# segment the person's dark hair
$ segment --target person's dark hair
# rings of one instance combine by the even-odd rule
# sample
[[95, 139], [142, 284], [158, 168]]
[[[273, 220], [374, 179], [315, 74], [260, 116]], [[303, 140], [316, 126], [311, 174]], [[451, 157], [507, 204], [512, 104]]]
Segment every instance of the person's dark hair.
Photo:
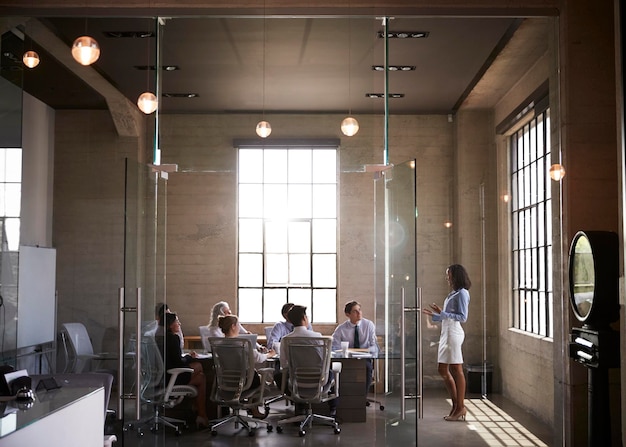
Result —
[[287, 303], [283, 305], [281, 311], [281, 315], [286, 316], [289, 311], [294, 305], [293, 303]]
[[458, 264], [454, 264], [449, 266], [447, 270], [450, 274], [452, 286], [453, 289], [456, 290], [463, 288], [469, 290], [471, 286], [471, 282], [469, 278], [468, 274], [466, 270], [462, 265]]
[[165, 327], [167, 331], [171, 331], [170, 326], [175, 322], [177, 318], [177, 314], [173, 313], [165, 313], [163, 318], [160, 321], [160, 323], [164, 322]]
[[169, 306], [165, 303], [161, 303], [157, 305], [156, 309], [156, 313], [158, 320], [159, 326], [163, 326], [165, 322], [164, 316], [167, 312], [169, 310]]
[[238, 323], [238, 319], [236, 316], [232, 315], [229, 315], [225, 316], [219, 316], [218, 321], [218, 326], [224, 334], [226, 334], [231, 326], [236, 324]]
[[358, 302], [353, 300], [345, 304], [344, 311], [345, 314], [350, 314], [352, 310], [353, 307], [357, 305], [362, 305]]
[[289, 322], [290, 322], [295, 326], [303, 326], [303, 320], [306, 314], [307, 307], [299, 305], [293, 305], [287, 314], [287, 318]]

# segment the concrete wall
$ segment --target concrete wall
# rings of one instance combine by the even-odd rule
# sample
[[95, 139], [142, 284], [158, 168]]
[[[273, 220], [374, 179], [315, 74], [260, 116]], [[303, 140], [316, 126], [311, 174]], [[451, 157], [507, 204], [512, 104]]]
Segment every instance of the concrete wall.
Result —
[[[255, 115], [163, 115], [162, 120], [162, 159], [164, 163], [179, 163], [179, 173], [170, 174], [168, 189], [168, 304], [180, 314], [186, 334], [197, 334], [197, 325], [208, 324], [211, 305], [225, 299], [236, 313], [236, 151], [233, 147], [233, 138], [252, 138], [257, 119]], [[374, 319], [374, 238], [373, 233], [374, 213], [373, 174], [365, 171], [365, 166], [383, 162], [383, 116], [358, 116], [361, 130], [355, 137], [347, 138], [340, 133], [339, 125], [343, 115], [266, 115], [277, 138], [341, 138], [339, 153], [339, 212], [340, 218], [339, 241], [339, 270], [337, 321], [344, 321], [343, 303], [352, 299], [362, 301], [366, 318]], [[453, 149], [452, 126], [445, 116], [391, 116], [390, 125], [389, 159], [393, 164], [417, 158], [418, 246], [418, 278], [433, 298], [442, 301], [447, 292], [443, 273], [450, 262], [449, 231], [442, 225], [449, 216], [451, 195], [450, 172]], [[336, 325], [317, 325], [316, 329], [330, 334]], [[245, 325], [261, 332], [264, 325]], [[438, 278], [434, 283], [426, 278]]]
[[[497, 301], [500, 310], [497, 331], [499, 342], [499, 357], [497, 376], [501, 382], [502, 393], [543, 420], [550, 421], [554, 418], [554, 385], [551, 379], [553, 367], [553, 339], [535, 336], [511, 328], [512, 324], [512, 304], [510, 276], [510, 254], [510, 207], [502, 199], [503, 194], [509, 194], [509, 179], [507, 174], [509, 163], [508, 133], [503, 135], [495, 135], [497, 167], [498, 174], [496, 199], [499, 228], [499, 246], [496, 252], [500, 261], [494, 271], [498, 271], [497, 292]], [[554, 68], [554, 57], [549, 51], [539, 58], [535, 64], [524, 74], [510, 91], [500, 99], [494, 110], [495, 123], [500, 123], [518, 107], [543, 83], [551, 78], [551, 72]], [[558, 196], [554, 200], [554, 215], [559, 217]], [[558, 115], [558, 103], [552, 102], [551, 111]], [[559, 146], [553, 142], [552, 150], [558, 154]], [[560, 312], [555, 309], [555, 318], [559, 318]], [[558, 225], [560, 217], [553, 221]]]

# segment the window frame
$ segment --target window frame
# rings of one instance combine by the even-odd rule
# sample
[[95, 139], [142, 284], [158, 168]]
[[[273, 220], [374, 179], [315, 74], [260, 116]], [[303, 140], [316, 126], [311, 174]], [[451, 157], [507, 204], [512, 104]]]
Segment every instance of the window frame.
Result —
[[[256, 140], [235, 140], [234, 146], [237, 151], [237, 274], [237, 304], [242, 322], [247, 324], [272, 323], [280, 320], [280, 307], [287, 302], [294, 302], [309, 306], [309, 314], [312, 321], [315, 320], [317, 306], [328, 306], [331, 298], [326, 297], [320, 298], [327, 291], [332, 291], [333, 311], [328, 313], [328, 321], [314, 321], [323, 324], [336, 324], [336, 313], [339, 272], [338, 273], [339, 187], [339, 139], [329, 139], [327, 140], [276, 140], [269, 142], [260, 142]], [[289, 150], [308, 149], [312, 151], [319, 150], [333, 150], [335, 154], [335, 166], [334, 181], [317, 183], [312, 179], [307, 183], [293, 182], [287, 179], [284, 184], [288, 191], [290, 185], [311, 185], [312, 191], [315, 185], [334, 184], [335, 204], [333, 216], [315, 216], [312, 204], [310, 216], [289, 217], [284, 219], [286, 223], [308, 222], [309, 228], [309, 284], [292, 284], [288, 281], [284, 284], [267, 284], [267, 269], [268, 255], [276, 254], [267, 251], [267, 225], [276, 219], [272, 216], [266, 216], [263, 210], [261, 215], [242, 217], [240, 211], [240, 186], [243, 184], [240, 179], [240, 153], [241, 149], [277, 150]], [[241, 238], [240, 225], [247, 219], [261, 220], [262, 248], [258, 251], [242, 251], [240, 245]], [[314, 251], [314, 222], [322, 220], [334, 222], [335, 240], [334, 251]], [[240, 275], [241, 255], [261, 255], [261, 285], [242, 285]], [[316, 257], [334, 255], [334, 286], [315, 286], [314, 281]], [[251, 294], [260, 294], [260, 318], [253, 321], [241, 314], [247, 300], [254, 300], [254, 297], [241, 297], [243, 291], [247, 291]], [[276, 300], [283, 297], [267, 297], [274, 292], [280, 293], [284, 290], [284, 300], [276, 310]], [[306, 296], [308, 290], [310, 303], [301, 303], [302, 300], [294, 299], [293, 295]], [[276, 185], [276, 182], [265, 182], [264, 178], [260, 183], [264, 185]], [[290, 260], [292, 254], [287, 247], [287, 252], [283, 253]], [[289, 274], [290, 264], [287, 260], [287, 269]]]
[[511, 205], [509, 217], [511, 232], [510, 246], [511, 264], [511, 324], [515, 329], [542, 337], [553, 338], [554, 328], [553, 302], [554, 296], [552, 277], [553, 272], [552, 215], [552, 207], [551, 186], [548, 174], [551, 163], [550, 124], [550, 110], [546, 107], [532, 109], [533, 114], [521, 122], [508, 135], [508, 144], [510, 157], [509, 170], [509, 179], [511, 187]]

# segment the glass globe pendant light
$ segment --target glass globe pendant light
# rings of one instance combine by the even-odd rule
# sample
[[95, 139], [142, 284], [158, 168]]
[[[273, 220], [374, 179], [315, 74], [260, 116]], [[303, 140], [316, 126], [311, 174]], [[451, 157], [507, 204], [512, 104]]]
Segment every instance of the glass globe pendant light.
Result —
[[158, 106], [158, 102], [157, 98], [153, 93], [148, 91], [141, 94], [138, 99], [137, 102], [138, 107], [144, 114], [148, 115], [156, 111]]
[[258, 136], [262, 138], [266, 138], [270, 135], [272, 130], [271, 127], [270, 123], [264, 120], [258, 123], [256, 127], [256, 132]]
[[36, 52], [31, 50], [24, 53], [23, 58], [23, 64], [29, 68], [34, 68], [39, 64], [40, 60], [39, 56]]
[[549, 175], [552, 180], [556, 181], [560, 181], [565, 175], [565, 169], [562, 165], [557, 163], [552, 165], [549, 170]]
[[100, 48], [98, 42], [93, 38], [89, 36], [81, 36], [74, 41], [71, 52], [74, 59], [82, 65], [86, 66], [90, 65], [98, 60], [100, 53]]
[[[343, 119], [340, 127], [343, 134], [349, 137], [355, 136], [359, 129], [359, 123], [355, 118], [351, 116], [351, 110], [349, 110], [349, 116]], [[351, 101], [351, 18], [349, 18], [348, 27], [348, 105]]]
[[343, 134], [350, 137], [355, 135], [359, 129], [359, 124], [357, 120], [352, 116], [348, 116], [342, 121], [341, 126], [341, 130]]
[[263, 29], [263, 64], [262, 87], [262, 94], [263, 114], [262, 119], [256, 126], [255, 130], [257, 135], [262, 138], [267, 138], [271, 134], [272, 130], [271, 126], [269, 122], [265, 120], [265, 80], [266, 46], [266, 27], [265, 4], [264, 6]]

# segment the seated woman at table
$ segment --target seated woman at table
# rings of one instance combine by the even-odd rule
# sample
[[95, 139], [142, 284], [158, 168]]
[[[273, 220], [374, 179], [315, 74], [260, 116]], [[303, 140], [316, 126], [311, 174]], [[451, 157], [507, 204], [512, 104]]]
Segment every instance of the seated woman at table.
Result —
[[[201, 363], [194, 361], [197, 353], [193, 352], [188, 355], [183, 355], [180, 345], [180, 339], [177, 334], [180, 330], [180, 321], [175, 313], [165, 313], [163, 321], [164, 331], [164, 337], [157, 337], [165, 363], [165, 369], [168, 370], [172, 368], [184, 367], [193, 369], [193, 373], [184, 373], [179, 375], [175, 384], [192, 385], [196, 387], [198, 392], [195, 398], [195, 408], [197, 412], [196, 423], [198, 427], [207, 427], [209, 423], [206, 411], [206, 380]], [[166, 379], [169, 380], [169, 373]]]
[[[211, 337], [224, 337], [224, 333], [219, 326], [219, 318], [223, 316], [227, 316], [232, 314], [228, 303], [224, 301], [219, 301], [212, 307], [211, 314], [211, 320], [209, 324], [208, 323], [209, 335]], [[251, 332], [246, 330], [242, 325], [238, 323], [238, 333], [246, 334], [250, 334]]]
[[[237, 316], [231, 315], [224, 316], [220, 316], [218, 322], [219, 327], [226, 338], [233, 337], [237, 337], [239, 334], [239, 327], [240, 327]], [[276, 355], [275, 351], [272, 349], [264, 353], [261, 352], [257, 349], [252, 349], [255, 359], [255, 363], [260, 364], [273, 357]], [[249, 389], [251, 390], [257, 388], [261, 385], [261, 379], [259, 374], [255, 373], [252, 384]], [[263, 419], [268, 415], [261, 412], [256, 408], [251, 411], [251, 412], [254, 417]]]

